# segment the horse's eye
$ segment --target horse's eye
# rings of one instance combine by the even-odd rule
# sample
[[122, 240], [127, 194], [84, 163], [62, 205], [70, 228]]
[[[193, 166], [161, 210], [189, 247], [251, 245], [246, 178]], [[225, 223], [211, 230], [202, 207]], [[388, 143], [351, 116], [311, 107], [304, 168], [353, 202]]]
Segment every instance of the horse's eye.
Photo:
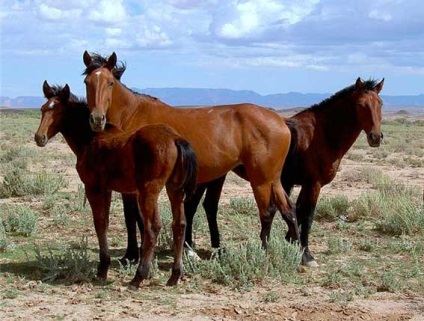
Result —
[[110, 86], [108, 87], [112, 87], [114, 83], [113, 81], [110, 81], [108, 85]]

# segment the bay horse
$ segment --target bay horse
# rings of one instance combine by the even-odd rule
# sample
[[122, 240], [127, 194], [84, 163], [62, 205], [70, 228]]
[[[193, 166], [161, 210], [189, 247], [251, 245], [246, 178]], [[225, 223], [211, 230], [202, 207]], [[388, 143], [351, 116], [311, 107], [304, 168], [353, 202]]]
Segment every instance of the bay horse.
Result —
[[52, 87], [45, 81], [43, 85], [43, 91], [47, 101], [41, 108], [42, 116], [39, 127], [35, 135], [35, 140], [38, 146], [45, 146], [49, 140], [58, 133], [62, 134], [77, 158], [76, 169], [85, 187], [85, 193], [90, 204], [99, 245], [100, 260], [97, 275], [100, 279], [106, 279], [109, 266], [111, 262], [107, 237], [111, 192], [115, 191], [125, 194], [135, 194], [142, 217], [144, 229], [141, 251], [141, 259], [135, 275], [129, 285], [136, 288], [148, 276], [161, 223], [158, 202], [159, 193], [165, 187], [171, 204], [173, 219], [172, 225], [174, 244], [174, 261], [171, 276], [166, 285], [176, 285], [183, 272], [182, 261], [185, 227], [186, 223], [183, 204], [184, 197], [192, 194], [196, 185], [197, 162], [195, 153], [189, 142], [177, 134], [173, 128], [163, 124], [153, 124], [144, 126], [133, 132], [124, 132], [112, 127], [99, 134], [92, 132], [89, 123], [89, 112], [86, 101], [79, 99], [70, 93], [69, 86], [61, 87]]
[[[251, 104], [241, 104], [196, 108], [178, 108], [172, 107], [151, 96], [136, 93], [121, 83], [120, 79], [125, 69], [125, 64], [119, 64], [115, 52], [108, 59], [85, 51], [82, 58], [86, 67], [84, 73], [88, 106], [90, 110], [90, 125], [93, 131], [102, 132], [109, 123], [125, 131], [131, 131], [150, 123], [165, 123], [173, 128], [192, 144], [198, 159], [198, 184], [215, 180], [238, 166], [243, 165], [245, 177], [249, 179], [258, 209], [261, 225], [260, 237], [264, 248], [269, 238], [272, 218], [268, 210], [271, 203], [275, 205], [288, 225], [288, 237], [294, 241], [300, 239], [296, 215], [288, 197], [283, 188], [280, 179], [282, 169], [290, 144], [290, 131], [283, 118], [273, 111]], [[185, 203], [185, 212], [190, 211], [193, 207], [188, 199]], [[190, 217], [195, 214], [185, 214]], [[133, 253], [138, 252], [133, 248]]]
[[[379, 96], [384, 84], [384, 78], [379, 82], [372, 80], [363, 81], [359, 77], [354, 84], [343, 89], [318, 104], [312, 106], [286, 119], [286, 123], [290, 129], [292, 140], [287, 158], [282, 171], [281, 181], [286, 192], [290, 194], [293, 186], [297, 185], [301, 187], [296, 203], [296, 211], [300, 229], [300, 239], [303, 250], [302, 263], [308, 266], [318, 266], [309, 249], [309, 235], [313, 220], [313, 216], [321, 188], [331, 182], [335, 177], [343, 157], [364, 130], [370, 147], [378, 147], [383, 139], [383, 134], [381, 130], [382, 108], [383, 102]], [[215, 181], [203, 184], [197, 187], [195, 194], [192, 198], [191, 203], [194, 207], [191, 211], [187, 211], [187, 215], [194, 214], [203, 194], [207, 190], [203, 205], [208, 219], [212, 247], [219, 248], [220, 244], [219, 232], [216, 220], [219, 198], [225, 179], [225, 175]], [[186, 242], [192, 246], [192, 226], [193, 217], [187, 217]]]

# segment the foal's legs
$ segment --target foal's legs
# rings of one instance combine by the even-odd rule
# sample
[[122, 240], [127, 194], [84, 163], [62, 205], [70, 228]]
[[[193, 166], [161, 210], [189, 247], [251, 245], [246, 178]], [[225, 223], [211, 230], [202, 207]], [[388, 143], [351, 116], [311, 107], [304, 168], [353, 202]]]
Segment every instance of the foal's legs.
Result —
[[137, 196], [134, 194], [122, 194], [122, 198], [124, 211], [125, 223], [127, 230], [127, 247], [125, 255], [119, 260], [121, 264], [125, 265], [129, 262], [138, 262], [139, 258], [139, 250], [137, 242], [136, 223], [137, 223], [141, 235], [145, 234], [143, 231], [144, 229], [143, 224], [139, 210], [137, 200]]
[[184, 244], [184, 237], [186, 226], [186, 219], [184, 213], [184, 207], [183, 203], [184, 195], [181, 191], [173, 191], [167, 187], [167, 191], [171, 204], [173, 219], [172, 223], [173, 235], [174, 265], [173, 263], [172, 274], [167, 283], [168, 286], [172, 286], [177, 284], [178, 280], [182, 277], [183, 273], [183, 267], [182, 260]]
[[143, 214], [144, 233], [143, 238], [143, 246], [140, 250], [141, 254], [141, 259], [134, 278], [130, 283], [129, 286], [137, 288], [143, 280], [148, 278], [152, 260], [154, 254], [154, 250], [159, 232], [162, 226], [158, 208], [158, 200], [160, 189], [152, 188], [147, 188], [139, 191], [138, 200], [140, 209]]
[[107, 233], [109, 222], [109, 214], [111, 199], [111, 191], [101, 190], [100, 191], [96, 188], [92, 189], [86, 186], [86, 195], [92, 209], [94, 224], [98, 240], [99, 246], [99, 252], [100, 262], [99, 262], [97, 275], [99, 279], [106, 280], [107, 276], [108, 269], [111, 261], [110, 257], [107, 237]]

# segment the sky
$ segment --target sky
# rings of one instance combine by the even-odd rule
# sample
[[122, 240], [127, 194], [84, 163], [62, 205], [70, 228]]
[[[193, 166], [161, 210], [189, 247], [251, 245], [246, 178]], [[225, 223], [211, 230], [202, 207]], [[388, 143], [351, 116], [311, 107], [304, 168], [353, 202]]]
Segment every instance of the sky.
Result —
[[68, 84], [76, 95], [85, 95], [82, 73], [84, 69], [82, 57], [85, 50], [108, 56], [113, 52], [128, 65], [121, 82], [130, 87], [145, 88], [180, 87], [191, 88], [222, 88], [238, 90], [253, 90], [262, 95], [291, 92], [312, 93], [333, 93], [354, 83], [357, 77], [378, 79], [385, 78], [383, 95], [414, 95], [424, 93], [424, 3], [420, 0], [320, 0], [292, 0], [286, 1], [266, 0], [103, 0], [0, 0], [1, 54], [0, 96], [14, 98], [20, 96], [42, 96], [42, 84], [45, 79], [51, 84]]

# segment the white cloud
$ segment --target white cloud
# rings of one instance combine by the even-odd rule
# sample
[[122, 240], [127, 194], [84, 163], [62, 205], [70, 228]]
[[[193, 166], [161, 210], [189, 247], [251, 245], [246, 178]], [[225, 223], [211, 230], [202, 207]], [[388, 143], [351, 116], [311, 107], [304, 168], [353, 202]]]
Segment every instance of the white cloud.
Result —
[[318, 0], [290, 1], [260, 0], [254, 0], [243, 2], [234, 2], [230, 5], [224, 6], [217, 10], [214, 16], [214, 20], [211, 26], [212, 31], [218, 38], [229, 39], [250, 39], [257, 41], [259, 37], [267, 34], [270, 30], [274, 30], [277, 27], [285, 27], [297, 23], [311, 12]]
[[89, 20], [106, 23], [114, 23], [122, 21], [128, 17], [127, 13], [123, 4], [123, 0], [100, 0], [89, 12], [87, 16]]
[[166, 33], [162, 31], [159, 26], [156, 25], [150, 28], [145, 27], [141, 30], [135, 33], [135, 39], [137, 47], [146, 48], [156, 48], [165, 47], [171, 45], [172, 43], [170, 39]]
[[106, 28], [105, 30], [108, 35], [111, 36], [118, 36], [122, 34], [122, 28]]

